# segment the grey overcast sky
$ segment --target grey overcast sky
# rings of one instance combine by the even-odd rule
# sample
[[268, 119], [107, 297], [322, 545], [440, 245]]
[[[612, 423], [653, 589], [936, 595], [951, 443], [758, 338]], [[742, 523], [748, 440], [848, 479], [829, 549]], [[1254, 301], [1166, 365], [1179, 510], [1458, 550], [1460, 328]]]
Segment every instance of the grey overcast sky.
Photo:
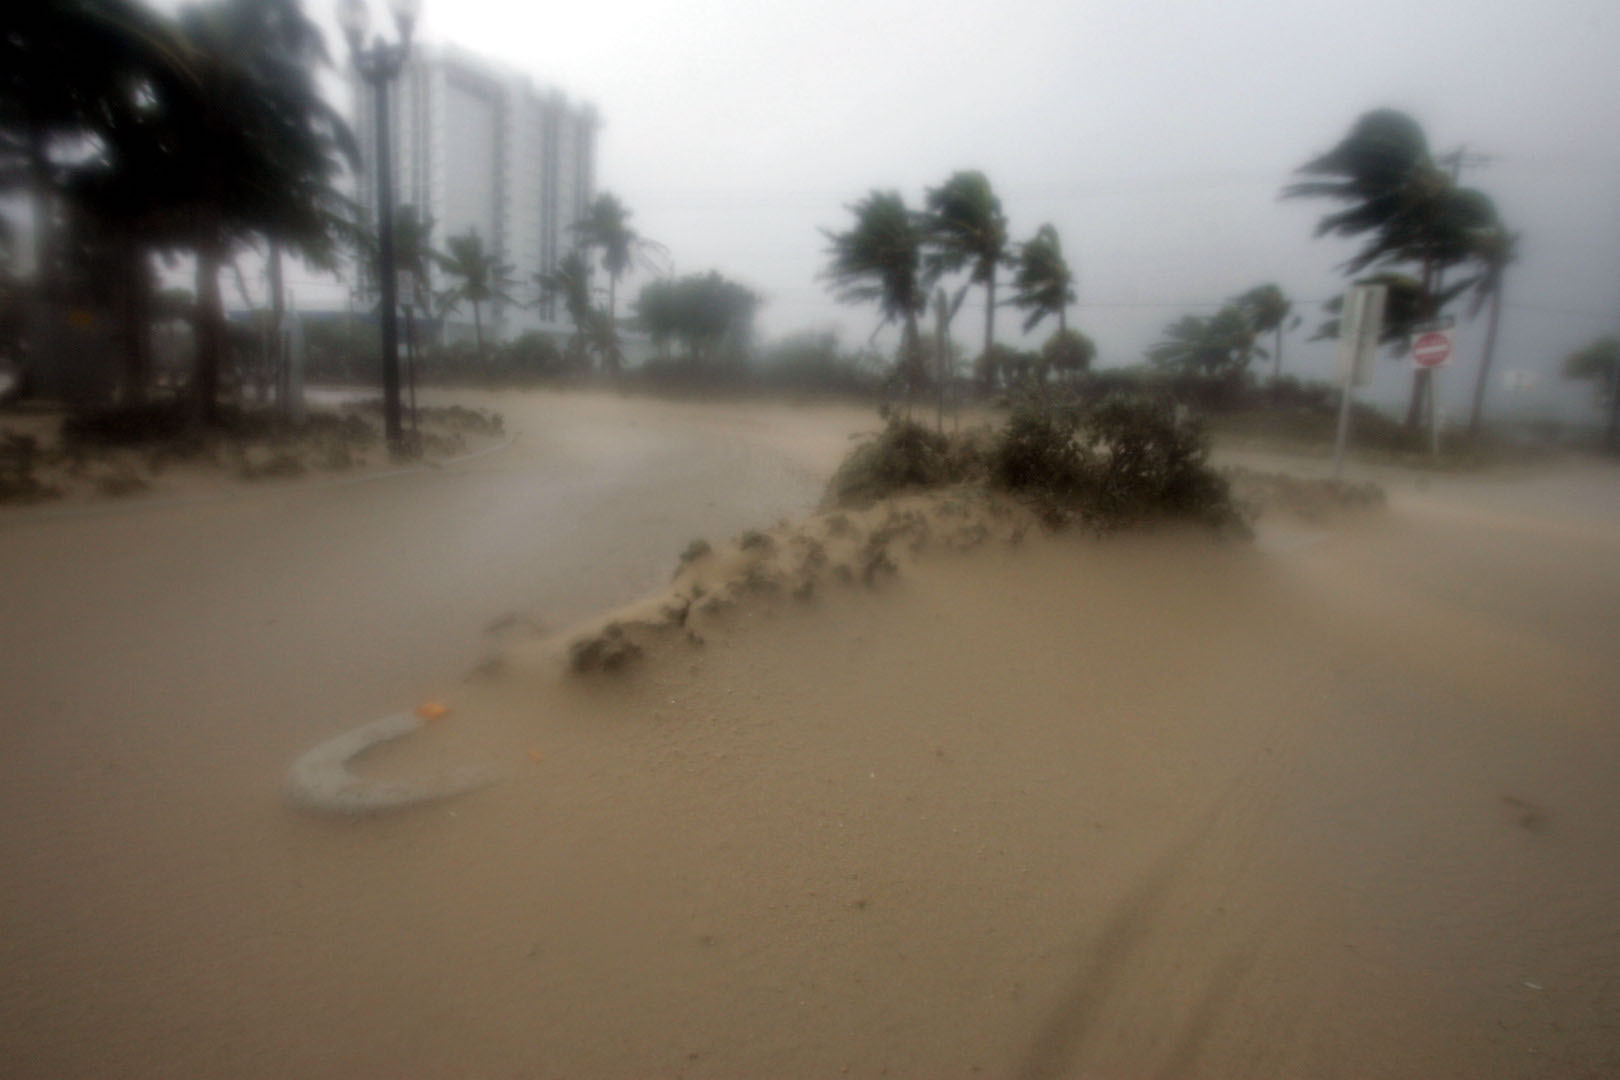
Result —
[[[1510, 280], [1500, 365], [1552, 372], [1563, 354], [1620, 322], [1620, 0], [1004, 0], [1000, 4], [879, 0], [518, 3], [501, 0], [424, 0], [422, 36], [471, 49], [597, 106], [603, 119], [597, 179], [633, 207], [637, 228], [670, 247], [677, 271], [721, 270], [765, 295], [761, 329], [770, 337], [807, 327], [838, 327], [847, 344], [863, 344], [877, 323], [874, 310], [836, 306], [815, 278], [824, 261], [822, 227], [843, 227], [847, 204], [873, 188], [897, 188], [913, 203], [956, 168], [983, 169], [997, 188], [1018, 238], [1054, 223], [1081, 278], [1081, 303], [1070, 319], [1098, 340], [1103, 365], [1133, 363], [1172, 317], [1268, 280], [1305, 302], [1306, 327], [1294, 336], [1289, 366], [1311, 375], [1328, 371], [1332, 346], [1304, 346], [1320, 301], [1343, 287], [1335, 268], [1350, 248], [1311, 235], [1322, 206], [1276, 199], [1292, 168], [1333, 143], [1365, 109], [1388, 105], [1412, 112], [1440, 152], [1464, 145], [1491, 158], [1463, 178], [1494, 196], [1504, 217], [1524, 234], [1524, 260]], [[1458, 401], [1477, 361], [1479, 327], [1465, 328], [1443, 398]], [[1383, 362], [1373, 396], [1393, 401], [1405, 383], [1399, 363]], [[952, 329], [968, 344], [982, 332], [982, 308], [968, 307]], [[1516, 405], [1549, 405], [1563, 392], [1550, 377]], [[997, 335], [1018, 344], [1018, 316], [1005, 311]], [[330, 0], [309, 0], [330, 26]]]

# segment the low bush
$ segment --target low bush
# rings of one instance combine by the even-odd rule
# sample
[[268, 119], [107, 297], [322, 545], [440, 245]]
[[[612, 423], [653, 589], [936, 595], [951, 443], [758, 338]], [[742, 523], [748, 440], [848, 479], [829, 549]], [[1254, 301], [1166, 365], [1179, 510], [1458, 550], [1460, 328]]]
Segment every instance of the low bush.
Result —
[[1082, 511], [1094, 524], [1107, 528], [1155, 517], [1178, 517], [1218, 526], [1240, 521], [1227, 481], [1208, 466], [1209, 439], [1202, 423], [1168, 397], [1137, 394], [1112, 395], [1087, 412], [1080, 429], [1089, 470]]
[[984, 457], [972, 437], [953, 438], [892, 411], [886, 415], [886, 425], [878, 435], [861, 443], [846, 457], [829, 484], [827, 501], [835, 505], [863, 505], [904, 490], [939, 486], [967, 481], [983, 474]]
[[1242, 522], [1226, 481], [1208, 465], [1209, 441], [1203, 425], [1168, 396], [1137, 391], [1111, 394], [1089, 403], [1080, 389], [1032, 389], [1020, 396], [1004, 426], [985, 444], [973, 436], [950, 437], [902, 417], [890, 415], [882, 433], [851, 451], [830, 485], [829, 502], [857, 506], [904, 490], [975, 481], [1024, 497], [1051, 524], [1078, 520], [1104, 531], [1159, 518], [1181, 518], [1221, 527]]
[[1055, 506], [1072, 502], [1085, 485], [1089, 468], [1076, 435], [1081, 413], [1075, 405], [1056, 402], [1049, 395], [1029, 396], [1017, 404], [990, 451], [990, 478], [995, 485], [1005, 490], [1023, 493]]

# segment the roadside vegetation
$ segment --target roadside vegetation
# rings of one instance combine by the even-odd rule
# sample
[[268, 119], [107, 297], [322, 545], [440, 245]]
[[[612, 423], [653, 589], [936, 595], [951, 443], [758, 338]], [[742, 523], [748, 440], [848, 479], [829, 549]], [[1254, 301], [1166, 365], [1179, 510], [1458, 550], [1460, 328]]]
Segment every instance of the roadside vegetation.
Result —
[[[182, 405], [171, 402], [80, 411], [65, 418], [39, 411], [16, 414], [11, 421], [30, 430], [0, 432], [0, 504], [26, 505], [74, 495], [120, 498], [151, 491], [179, 472], [255, 481], [292, 479], [309, 475], [335, 474], [401, 459], [401, 452], [389, 453], [382, 432], [380, 400], [316, 411], [296, 422], [282, 420], [264, 411], [223, 406], [212, 425], [196, 427]], [[447, 458], [504, 435], [504, 422], [499, 413], [453, 405], [418, 408], [415, 426], [405, 433], [404, 460]]]
[[[132, 0], [78, 0], [29, 6], [0, 47], [7, 78], [0, 115], [0, 195], [29, 205], [35, 225], [26, 259], [10, 229], [0, 236], [0, 399], [63, 401], [97, 415], [116, 406], [130, 426], [154, 422], [232, 434], [255, 412], [292, 422], [282, 337], [284, 261], [349, 276], [355, 303], [348, 315], [304, 321], [304, 379], [375, 386], [380, 368], [376, 230], [341, 193], [358, 170], [357, 140], [318, 89], [336, 66], [299, 0], [206, 0], [171, 17]], [[972, 401], [1011, 408], [1035, 395], [1171, 399], [1204, 415], [1215, 432], [1322, 446], [1332, 438], [1335, 391], [1295, 380], [1284, 368], [1289, 335], [1338, 336], [1338, 301], [1327, 303], [1315, 327], [1279, 282], [1260, 282], [1215, 308], [1173, 316], [1144, 356], [1106, 355], [1080, 325], [1078, 273], [1053, 222], [1019, 236], [989, 175], [958, 169], [910, 203], [901, 191], [877, 187], [848, 205], [846, 220], [827, 229], [822, 281], [837, 300], [869, 310], [900, 339], [892, 351], [842, 345], [833, 334], [810, 332], [762, 343], [754, 325], [766, 297], [716, 269], [675, 276], [669, 251], [637, 228], [634, 211], [611, 191], [596, 192], [555, 263], [525, 282], [476, 231], [450, 235], [418, 207], [397, 207], [393, 270], [400, 278], [401, 359], [408, 385], [570, 385], [595, 380], [658, 390], [856, 396], [911, 413], [932, 406], [937, 420]], [[1490, 457], [1486, 390], [1519, 239], [1484, 191], [1462, 183], [1465, 155], [1436, 153], [1414, 117], [1385, 108], [1359, 116], [1337, 142], [1303, 162], [1281, 195], [1325, 206], [1315, 232], [1360, 244], [1342, 268], [1346, 281], [1389, 286], [1384, 342], [1391, 358], [1405, 357], [1414, 323], [1448, 314], [1488, 320], [1468, 425], [1444, 448], [1455, 462]], [[1358, 409], [1355, 446], [1395, 456], [1420, 454], [1431, 379], [1414, 368], [1409, 405], [1400, 422]], [[1567, 375], [1592, 381], [1609, 418], [1605, 446], [1620, 453], [1620, 383], [1600, 341], [1569, 360]], [[48, 448], [7, 444], [7, 491], [43, 498], [26, 480]], [[503, 313], [530, 311], [569, 332], [502, 335]], [[106, 365], [99, 382], [81, 377], [87, 340], [76, 328], [95, 324]], [[237, 260], [263, 259], [269, 298], [255, 305]], [[180, 255], [193, 266], [189, 288], [175, 288], [159, 270]], [[957, 317], [972, 297], [983, 324], [963, 329]], [[619, 295], [634, 274], [650, 275], [633, 296]], [[997, 336], [1012, 321], [1028, 348]], [[243, 309], [226, 316], [233, 287]]]
[[1001, 427], [947, 434], [894, 411], [888, 414], [883, 430], [851, 452], [830, 483], [826, 500], [833, 506], [859, 507], [899, 493], [958, 485], [976, 486], [1013, 495], [1033, 508], [1048, 525], [1078, 524], [1102, 532], [1158, 521], [1183, 520], [1211, 526], [1243, 529], [1242, 521], [1225, 480], [1208, 464], [1209, 440], [1203, 422], [1163, 394], [1112, 391], [1094, 398], [1072, 391], [1034, 390], [1019, 397]]

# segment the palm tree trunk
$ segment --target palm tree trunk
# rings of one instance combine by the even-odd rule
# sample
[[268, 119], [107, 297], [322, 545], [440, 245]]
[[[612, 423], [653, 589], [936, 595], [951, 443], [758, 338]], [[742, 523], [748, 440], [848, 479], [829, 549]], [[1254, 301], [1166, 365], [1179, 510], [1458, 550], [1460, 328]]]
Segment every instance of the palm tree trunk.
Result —
[[987, 359], [991, 354], [994, 342], [994, 319], [996, 307], [996, 277], [993, 267], [991, 273], [985, 282], [986, 298], [985, 333], [984, 354]]
[[271, 307], [269, 364], [275, 387], [274, 396], [279, 414], [284, 418], [289, 416], [292, 408], [290, 379], [283, 347], [282, 328], [285, 306], [281, 251], [279, 243], [273, 239], [268, 244], [268, 273]]
[[608, 355], [605, 359], [610, 372], [615, 377], [621, 372], [622, 356], [619, 343], [616, 320], [616, 291], [617, 275], [610, 273], [609, 278], [608, 313]]
[[417, 358], [414, 304], [407, 303], [405, 309], [406, 349], [408, 369], [408, 388], [411, 430], [413, 437], [417, 432], [416, 379], [416, 366]]
[[915, 310], [908, 310], [903, 334], [902, 349], [902, 363], [903, 379], [906, 389], [907, 411], [909, 416], [913, 399], [920, 388], [921, 378], [925, 373], [920, 370], [920, 336]]
[[1066, 336], [1067, 331], [1066, 314], [1066, 305], [1059, 306], [1058, 313], [1059, 331], [1060, 335]]
[[1272, 384], [1274, 391], [1279, 384], [1283, 350], [1283, 328], [1280, 321], [1275, 332], [1274, 367]]
[[475, 323], [475, 353], [481, 372], [485, 370], [484, 355], [484, 348], [481, 321], [481, 302], [475, 299], [472, 303]]
[[1502, 298], [1502, 283], [1498, 279], [1492, 292], [1486, 339], [1480, 368], [1476, 377], [1469, 429], [1469, 440], [1477, 439], [1482, 427], [1485, 393], [1496, 346]]
[[943, 286], [937, 290], [935, 323], [936, 333], [936, 376], [937, 380], [936, 395], [936, 431], [943, 435], [943, 419], [946, 383], [946, 376], [949, 348], [947, 314], [948, 302], [945, 290]]
[[223, 360], [226, 327], [219, 280], [224, 255], [216, 241], [202, 245], [198, 250], [196, 272], [195, 357], [193, 384], [194, 421], [209, 425], [218, 419], [217, 401], [220, 368]]
[[121, 230], [116, 242], [116, 254], [124, 367], [120, 399], [125, 406], [139, 405], [145, 402], [150, 369], [151, 343], [150, 310], [150, 277], [143, 253], [128, 229]]

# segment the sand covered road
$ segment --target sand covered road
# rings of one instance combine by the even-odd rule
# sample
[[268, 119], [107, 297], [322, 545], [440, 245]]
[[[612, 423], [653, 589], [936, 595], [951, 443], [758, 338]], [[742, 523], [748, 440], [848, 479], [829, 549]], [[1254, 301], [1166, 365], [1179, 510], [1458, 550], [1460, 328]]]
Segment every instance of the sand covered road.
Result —
[[[53, 724], [49, 758], [6, 757], [0, 1056], [17, 1075], [401, 1075], [1604, 1076], [1620, 1068], [1620, 664], [1620, 532], [1610, 474], [1578, 470], [1400, 487], [1385, 513], [1291, 526], [1256, 547], [1173, 533], [1099, 541], [1070, 535], [923, 553], [874, 587], [829, 581], [807, 601], [768, 590], [706, 618], [701, 647], [674, 635], [621, 675], [566, 679], [538, 645], [492, 681], [421, 680], [409, 689], [449, 699], [450, 715], [362, 762], [368, 775], [412, 778], [471, 763], [502, 769], [503, 780], [465, 799], [388, 818], [339, 823], [286, 812], [274, 790], [299, 743], [373, 714], [200, 722], [183, 704], [214, 691], [205, 664], [157, 706], [133, 691], [118, 718], [69, 716]], [[836, 447], [843, 436], [807, 420], [804, 446]], [[90, 688], [116, 684], [119, 673], [85, 666]]]

